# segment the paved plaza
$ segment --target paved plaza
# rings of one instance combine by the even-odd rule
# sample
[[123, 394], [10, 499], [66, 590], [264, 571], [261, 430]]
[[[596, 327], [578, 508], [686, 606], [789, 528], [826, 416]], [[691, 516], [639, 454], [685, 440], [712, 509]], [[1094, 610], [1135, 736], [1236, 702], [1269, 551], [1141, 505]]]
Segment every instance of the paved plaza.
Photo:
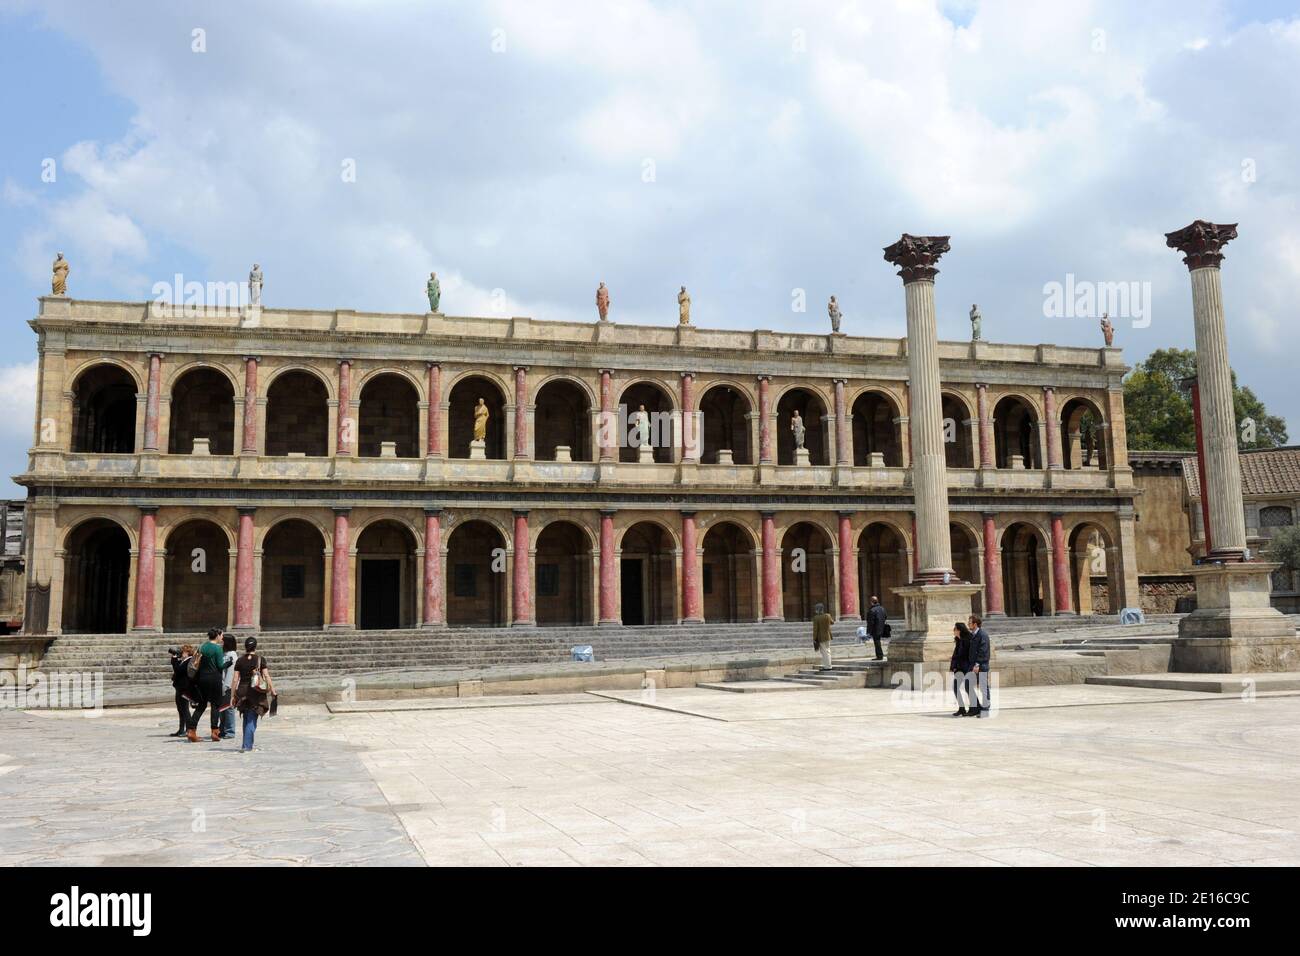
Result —
[[176, 717], [165, 708], [108, 710], [95, 719], [72, 713], [0, 713], [0, 863], [7, 864], [714, 865], [1247, 865], [1300, 863], [1300, 696], [1285, 692], [1236, 695], [1079, 685], [1006, 689], [991, 720], [952, 720], [942, 702], [901, 708], [889, 691], [848, 690], [745, 694], [692, 689], [518, 698], [378, 702], [337, 713], [322, 705], [287, 706], [264, 726], [256, 753], [240, 756], [234, 741], [196, 745], [167, 738]]

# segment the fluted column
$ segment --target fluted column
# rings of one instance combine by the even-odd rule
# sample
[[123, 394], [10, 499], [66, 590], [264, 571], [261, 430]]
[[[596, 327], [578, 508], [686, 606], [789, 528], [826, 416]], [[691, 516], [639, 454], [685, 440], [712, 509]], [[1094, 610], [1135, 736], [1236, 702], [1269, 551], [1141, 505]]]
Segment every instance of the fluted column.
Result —
[[136, 574], [133, 630], [155, 630], [156, 558], [156, 506], [141, 507], [138, 529], [138, 546]]
[[1003, 585], [1001, 556], [997, 543], [995, 516], [991, 514], [984, 514], [983, 520], [984, 579], [985, 589], [985, 616], [999, 616], [1004, 614]]
[[1046, 385], [1043, 389], [1044, 405], [1044, 416], [1046, 420], [1047, 464], [1049, 469], [1062, 469], [1062, 445], [1060, 431], [1060, 421], [1058, 413], [1054, 388]]
[[838, 378], [833, 381], [834, 389], [834, 403], [836, 426], [835, 440], [836, 444], [836, 461], [838, 465], [850, 465], [852, 461], [850, 436], [851, 432], [850, 425], [846, 409], [845, 391], [846, 379]]
[[350, 509], [337, 507], [334, 511], [335, 516], [332, 548], [331, 601], [330, 628], [347, 628], [352, 626], [350, 611], [350, 546], [349, 519]]
[[512, 596], [513, 626], [528, 626], [534, 623], [532, 600], [532, 569], [530, 536], [527, 511], [517, 509], [514, 513], [513, 551], [514, 555]]
[[1056, 614], [1073, 614], [1070, 573], [1066, 539], [1061, 513], [1052, 513], [1051, 518], [1052, 570]]
[[238, 508], [238, 518], [235, 595], [233, 627], [237, 629], [250, 629], [254, 627], [255, 589], [255, 527], [254, 523], [255, 507]]
[[695, 415], [694, 380], [694, 372], [681, 372], [680, 396], [682, 411], [682, 460], [695, 462], [699, 460], [699, 434]]
[[615, 511], [600, 511], [599, 617], [598, 623], [604, 625], [615, 625], [621, 623], [618, 610], [618, 594], [619, 580], [613, 519]]
[[443, 457], [441, 419], [442, 415], [441, 402], [441, 365], [436, 362], [427, 362], [427, 383], [428, 401], [426, 455], [430, 458], [439, 458]]
[[856, 620], [860, 618], [857, 568], [856, 557], [854, 553], [852, 530], [852, 513], [843, 512], [838, 515], [839, 587], [839, 608], [841, 620]]
[[1242, 501], [1242, 490], [1230, 366], [1226, 338], [1226, 325], [1221, 286], [1221, 248], [1237, 236], [1236, 224], [1218, 225], [1199, 220], [1166, 236], [1167, 245], [1184, 253], [1191, 279], [1198, 379], [1207, 487], [1201, 490], [1209, 504], [1209, 535], [1213, 549], [1208, 556], [1212, 560], [1242, 561], [1247, 543]]
[[514, 366], [515, 392], [514, 456], [517, 459], [524, 459], [529, 457], [528, 429], [528, 409], [527, 366]]
[[241, 450], [243, 454], [256, 454], [258, 450], [258, 416], [257, 389], [259, 358], [248, 355], [245, 359], [245, 374], [243, 416], [243, 433]]
[[162, 353], [154, 352], [149, 354], [143, 449], [145, 451], [159, 451], [160, 390], [160, 373]]
[[682, 605], [683, 623], [702, 623], [704, 619], [702, 610], [703, 600], [697, 538], [697, 526], [694, 512], [682, 512], [682, 586], [683, 596]]
[[616, 428], [616, 417], [613, 408], [611, 369], [600, 369], [600, 423], [598, 428], [599, 460], [604, 461], [612, 461], [616, 454], [612, 443]]
[[758, 378], [759, 400], [759, 462], [767, 465], [773, 461], [773, 453], [771, 427], [770, 377], [761, 374]]
[[780, 561], [777, 552], [774, 513], [766, 512], [761, 515], [761, 530], [762, 597], [763, 621], [778, 621], [783, 620]]
[[351, 360], [339, 360], [336, 452], [337, 456], [350, 456], [354, 453], [355, 433], [356, 429], [351, 415]]
[[425, 514], [423, 593], [422, 626], [428, 628], [442, 627], [445, 623], [445, 588], [443, 574], [441, 536], [440, 509], [426, 509]]

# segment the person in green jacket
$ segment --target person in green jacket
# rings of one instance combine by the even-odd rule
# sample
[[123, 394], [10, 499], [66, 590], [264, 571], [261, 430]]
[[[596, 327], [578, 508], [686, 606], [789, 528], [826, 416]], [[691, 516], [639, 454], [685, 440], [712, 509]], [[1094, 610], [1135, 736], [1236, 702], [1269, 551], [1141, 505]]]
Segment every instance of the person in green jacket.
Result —
[[832, 636], [831, 630], [834, 619], [826, 612], [823, 604], [819, 603], [814, 606], [814, 615], [812, 619], [814, 648], [821, 653], [821, 668], [828, 671], [832, 666], [830, 647]]
[[203, 643], [197, 652], [201, 659], [195, 682], [200, 694], [200, 700], [190, 717], [187, 736], [191, 742], [198, 742], [197, 725], [205, 707], [210, 708], [210, 731], [212, 740], [220, 740], [219, 723], [223, 692], [222, 683], [222, 672], [233, 663], [226, 660], [222, 642], [224, 629], [214, 627], [209, 630], [207, 641]]

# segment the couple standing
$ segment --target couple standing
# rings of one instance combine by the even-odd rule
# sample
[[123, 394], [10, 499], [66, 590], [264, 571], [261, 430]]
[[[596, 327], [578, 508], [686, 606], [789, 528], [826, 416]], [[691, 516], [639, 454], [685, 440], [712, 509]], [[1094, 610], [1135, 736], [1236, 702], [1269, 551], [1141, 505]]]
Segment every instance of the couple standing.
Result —
[[[990, 713], [991, 699], [990, 668], [991, 644], [989, 636], [982, 626], [982, 619], [977, 615], [972, 614], [966, 623], [957, 622], [954, 626], [954, 649], [950, 661], [950, 671], [953, 676], [953, 690], [959, 709], [953, 713], [954, 717], [981, 717]], [[968, 700], [963, 697], [964, 687]]]

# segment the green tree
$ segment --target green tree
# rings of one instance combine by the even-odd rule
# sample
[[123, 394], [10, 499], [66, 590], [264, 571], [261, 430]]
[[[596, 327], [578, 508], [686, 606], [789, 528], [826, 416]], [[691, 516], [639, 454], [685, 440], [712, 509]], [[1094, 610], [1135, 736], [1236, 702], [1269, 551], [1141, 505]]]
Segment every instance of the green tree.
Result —
[[1300, 526], [1288, 526], [1275, 529], [1265, 546], [1267, 560], [1281, 563], [1288, 571], [1300, 571]]
[[[1193, 450], [1195, 446], [1195, 429], [1190, 390], [1184, 386], [1184, 381], [1196, 375], [1195, 351], [1182, 349], [1157, 349], [1131, 370], [1124, 383], [1127, 434], [1129, 447], [1135, 450]], [[1288, 439], [1285, 420], [1268, 413], [1262, 401], [1248, 388], [1239, 386], [1233, 371], [1234, 410], [1240, 448], [1269, 448], [1284, 445]]]

